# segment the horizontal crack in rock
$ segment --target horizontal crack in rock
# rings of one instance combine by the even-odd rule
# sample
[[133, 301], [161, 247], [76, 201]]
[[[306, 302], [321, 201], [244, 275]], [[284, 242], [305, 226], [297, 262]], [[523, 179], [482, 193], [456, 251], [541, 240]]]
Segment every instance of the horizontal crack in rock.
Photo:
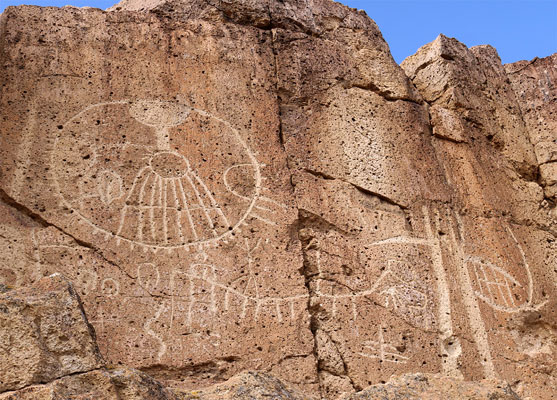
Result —
[[321, 178], [325, 180], [337, 180], [343, 182], [352, 186], [359, 191], [364, 194], [370, 196], [375, 197], [389, 204], [397, 207], [405, 211], [408, 207], [397, 202], [384, 195], [374, 192], [350, 181], [342, 178], [332, 176], [325, 173], [321, 171], [317, 171], [306, 168], [302, 170], [316, 177]]

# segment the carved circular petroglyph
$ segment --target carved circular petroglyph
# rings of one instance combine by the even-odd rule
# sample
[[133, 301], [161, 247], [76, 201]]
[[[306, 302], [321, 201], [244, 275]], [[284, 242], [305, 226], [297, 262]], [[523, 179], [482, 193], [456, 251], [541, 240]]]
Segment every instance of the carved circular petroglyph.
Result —
[[242, 224], [246, 224], [260, 196], [261, 184], [260, 165], [238, 131], [229, 123], [204, 111], [187, 106], [176, 101], [141, 100], [137, 101], [119, 101], [95, 104], [86, 108], [58, 128], [51, 159], [54, 181], [65, 206], [96, 233], [115, 238], [118, 242], [150, 249], [203, 248], [234, 236]]
[[160, 278], [160, 273], [158, 267], [151, 263], [144, 263], [138, 265], [137, 270], [137, 280], [140, 286], [150, 293], [159, 286]]
[[101, 290], [104, 295], [108, 297], [113, 297], [119, 294], [120, 290], [120, 286], [119, 282], [112, 278], [105, 278], [101, 283]]

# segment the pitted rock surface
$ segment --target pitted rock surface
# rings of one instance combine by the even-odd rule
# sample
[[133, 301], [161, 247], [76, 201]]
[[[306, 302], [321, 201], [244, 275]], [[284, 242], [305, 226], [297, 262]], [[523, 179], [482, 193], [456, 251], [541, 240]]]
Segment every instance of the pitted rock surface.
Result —
[[511, 389], [507, 383], [494, 380], [485, 380], [477, 382], [460, 381], [456, 379], [435, 375], [427, 374], [409, 374], [397, 378], [390, 381], [385, 384], [375, 385], [355, 394], [347, 396], [344, 400], [417, 400], [425, 399], [432, 400], [454, 399], [465, 400], [480, 400], [487, 399], [510, 400], [519, 400], [518, 395]]
[[555, 57], [504, 66], [490, 45], [471, 48], [442, 35], [397, 66], [375, 23], [364, 14], [329, 0], [152, 0], [125, 0], [108, 10], [74, 8], [8, 7], [0, 17], [0, 278], [2, 291], [28, 285], [59, 271], [73, 281], [107, 363], [137, 368], [170, 387], [192, 391], [218, 384], [245, 370], [271, 373], [305, 395], [334, 400], [405, 373], [438, 374], [459, 381], [502, 380], [523, 398], [551, 399], [557, 386], [556, 352], [557, 306], [557, 215], [552, 145], [555, 141]]
[[505, 65], [506, 71], [517, 96], [524, 120], [528, 128], [531, 142], [534, 148], [539, 168], [539, 179], [548, 200], [554, 202], [557, 195], [557, 169], [556, 165], [557, 159], [557, 130], [555, 114], [557, 110], [557, 91], [555, 83], [557, 76], [557, 54], [541, 59], [536, 58], [530, 62], [523, 61]]
[[8, 290], [0, 296], [0, 392], [19, 389], [36, 383], [47, 382], [71, 374], [85, 373], [101, 367], [103, 363], [95, 340], [93, 331], [86, 318], [78, 296], [75, 292], [74, 287], [60, 275], [56, 274], [48, 278], [43, 278], [33, 287], [16, 290]]
[[99, 369], [84, 373], [65, 376], [47, 383], [29, 386], [20, 390], [7, 392], [0, 394], [0, 400], [42, 400], [75, 399], [131, 400], [180, 400], [188, 397], [164, 387], [147, 375], [139, 371], [127, 368], [120, 368], [111, 370]]

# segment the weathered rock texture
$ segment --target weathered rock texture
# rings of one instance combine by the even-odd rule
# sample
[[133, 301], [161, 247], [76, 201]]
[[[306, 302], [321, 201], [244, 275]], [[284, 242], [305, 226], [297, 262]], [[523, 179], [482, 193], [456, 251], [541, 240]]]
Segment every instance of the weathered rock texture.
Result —
[[101, 357], [96, 344], [92, 328], [87, 321], [79, 299], [72, 286], [59, 275], [53, 275], [52, 277], [43, 279], [34, 287], [0, 295], [0, 392], [17, 389], [36, 383], [45, 382], [67, 375], [87, 372], [101, 366]]
[[448, 399], [471, 400], [496, 399], [501, 400], [518, 400], [519, 398], [506, 383], [493, 380], [485, 380], [478, 382], [459, 381], [458, 379], [427, 374], [408, 374], [392, 380], [385, 384], [375, 385], [355, 394], [347, 396], [344, 400], [397, 400], [414, 399], [443, 400]]
[[524, 121], [528, 129], [530, 140], [533, 145], [539, 170], [539, 182], [544, 188], [545, 197], [554, 205], [557, 198], [557, 125], [556, 121], [557, 105], [557, 88], [555, 84], [557, 77], [557, 54], [543, 59], [535, 59], [530, 62], [523, 61], [504, 66], [517, 97], [522, 113]]
[[200, 391], [194, 391], [189, 393], [185, 393], [185, 400], [265, 400], [269, 399], [286, 400], [309, 400], [309, 397], [303, 395], [288, 387], [284, 383], [272, 376], [267, 374], [251, 371], [247, 371], [236, 376], [223, 383], [214, 386]]
[[4, 285], [23, 286], [58, 271], [72, 279], [98, 336], [100, 351], [110, 363], [131, 365], [173, 387], [195, 389], [217, 384], [246, 369], [271, 372], [305, 393], [331, 400], [405, 373], [439, 373], [457, 380], [503, 379], [523, 398], [550, 399], [557, 384], [556, 356], [557, 302], [557, 216], [555, 204], [555, 57], [503, 67], [495, 50], [487, 45], [470, 49], [443, 35], [397, 66], [376, 25], [366, 15], [328, 0], [151, 0], [125, 0], [106, 12], [99, 9], [10, 7], [0, 16], [0, 195], [0, 278]]
[[[139, 371], [127, 368], [107, 368], [98, 350], [93, 327], [89, 324], [79, 298], [72, 285], [59, 274], [54, 274], [49, 277], [43, 278], [30, 288], [11, 290], [3, 287], [4, 294], [0, 295], [0, 343], [2, 351], [0, 359], [0, 400], [102, 399], [135, 400], [167, 400], [190, 399], [189, 394], [176, 392], [167, 389], [147, 375]], [[255, 391], [255, 382], [251, 382]], [[261, 391], [264, 385], [260, 384]]]
[[33, 287], [16, 290], [10, 290], [4, 287], [4, 292], [0, 297], [0, 399], [5, 400], [34, 399], [32, 400], [77, 399], [177, 400], [179, 395], [164, 388], [157, 382], [141, 372], [129, 369], [107, 369], [98, 349], [93, 328], [88, 322], [79, 297], [72, 284], [58, 273], [39, 280]]
[[[6, 294], [0, 295], [1, 336], [3, 350], [0, 367], [1, 384], [0, 400], [110, 399], [128, 400], [263, 400], [271, 398], [277, 400], [306, 400], [310, 398], [297, 392], [269, 374], [248, 371], [238, 375], [223, 383], [202, 390], [184, 391], [168, 389], [144, 373], [130, 368], [110, 368], [106, 366], [97, 348], [94, 331], [87, 318], [72, 284], [58, 273], [40, 280], [30, 288], [12, 290], [2, 287]], [[465, 395], [474, 391], [479, 399], [503, 393], [497, 383], [483, 383], [455, 382], [450, 378], [417, 375], [402, 378], [397, 381], [372, 387], [360, 394], [364, 399], [379, 393], [385, 398], [402, 395], [417, 396], [425, 393]]]

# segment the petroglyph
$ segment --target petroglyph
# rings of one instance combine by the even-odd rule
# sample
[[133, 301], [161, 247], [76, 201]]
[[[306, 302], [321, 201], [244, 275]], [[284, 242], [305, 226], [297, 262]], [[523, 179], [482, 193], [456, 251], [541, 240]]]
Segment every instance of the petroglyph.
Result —
[[392, 286], [380, 292], [385, 298], [385, 302], [386, 306], [394, 308], [396, 310], [403, 309], [407, 307], [422, 312], [426, 309], [426, 297], [424, 293], [403, 284], [403, 285]]
[[367, 358], [378, 359], [382, 362], [386, 362], [404, 364], [409, 360], [409, 357], [403, 356], [397, 348], [385, 340], [385, 333], [388, 331], [380, 325], [377, 332], [376, 340], [372, 340], [364, 341], [361, 346], [366, 350], [357, 354]]
[[[480, 362], [483, 368], [484, 373], [487, 378], [495, 378], [496, 374], [486, 329], [482, 316], [473, 291], [470, 274], [465, 262], [465, 258], [462, 240], [464, 240], [463, 229], [463, 225], [457, 213], [455, 217], [461, 236], [457, 237], [452, 219], [453, 218], [449, 218], [449, 235], [457, 263], [456, 265], [464, 303], [467, 312], [468, 320], [473, 332], [476, 343], [476, 347], [480, 356]], [[451, 216], [450, 210], [448, 215]]]
[[[51, 159], [54, 185], [59, 193], [64, 207], [71, 209], [96, 234], [102, 234], [107, 239], [114, 238], [118, 244], [125, 243], [131, 247], [138, 246], [146, 250], [198, 249], [226, 242], [240, 232], [242, 226], [258, 221], [270, 225], [276, 225], [275, 214], [285, 211], [288, 207], [263, 194], [265, 190], [260, 164], [238, 130], [224, 120], [206, 112], [175, 101], [149, 100], [130, 101], [124, 100], [91, 105], [63, 124], [55, 139]], [[218, 159], [212, 160], [213, 146], [222, 146]]]
[[[541, 307], [532, 305], [533, 293], [533, 284], [531, 272], [523, 250], [510, 227], [505, 227], [503, 233], [510, 246], [507, 251], [514, 251], [519, 258], [508, 258], [522, 263], [521, 270], [525, 278], [523, 282], [498, 265], [478, 256], [467, 254], [467, 250], [479, 248], [467, 239], [461, 218], [448, 207], [425, 206], [420, 209], [424, 236], [402, 235], [384, 239], [368, 244], [368, 248], [380, 248], [376, 255], [372, 252], [368, 261], [382, 271], [377, 278], [370, 278], [369, 285], [366, 289], [354, 290], [336, 279], [327, 271], [335, 269], [324, 268], [320, 249], [314, 254], [317, 271], [314, 278], [314, 296], [330, 304], [329, 311], [334, 318], [340, 310], [337, 304], [343, 304], [343, 313], [352, 308], [351, 326], [363, 312], [366, 302], [359, 299], [370, 297], [380, 301], [394, 312], [404, 318], [410, 315], [417, 315], [424, 319], [435, 309], [434, 320], [439, 330], [439, 351], [443, 356], [442, 367], [445, 374], [460, 376], [459, 361], [462, 351], [461, 344], [454, 332], [449, 281], [446, 270], [449, 260], [445, 254], [449, 250], [457, 272], [457, 288], [461, 292], [469, 322], [473, 332], [483, 368], [486, 377], [497, 377], [491, 353], [491, 348], [483, 316], [478, 304], [478, 300], [501, 312], [514, 312]], [[430, 265], [435, 283], [436, 303], [418, 277], [412, 275], [412, 267], [399, 258], [400, 254], [411, 254], [411, 248], [419, 252], [430, 256], [423, 259], [425, 271]], [[382, 340], [379, 336], [376, 341], [367, 343], [368, 347], [376, 350]], [[378, 351], [361, 352], [370, 355], [377, 357]], [[313, 242], [313, 248], [320, 248], [319, 244]], [[333, 293], [332, 287], [336, 287], [338, 293]], [[525, 296], [519, 296], [518, 292], [524, 292]], [[391, 253], [398, 257], [388, 258]]]
[[114, 201], [120, 198], [124, 194], [122, 188], [122, 178], [117, 174], [111, 171], [101, 171], [99, 175], [98, 193], [101, 201], [106, 205], [110, 205]]
[[[431, 294], [417, 276], [412, 275], [412, 266], [403, 258], [389, 256], [393, 254], [408, 252], [412, 249], [426, 249], [431, 256], [424, 261], [431, 264], [435, 278], [443, 278], [440, 271], [445, 269], [446, 260], [440, 255], [447, 244], [452, 248], [467, 314], [475, 336], [475, 340], [486, 377], [497, 376], [491, 354], [491, 347], [478, 301], [483, 302], [500, 312], [513, 312], [533, 308], [533, 282], [525, 254], [509, 226], [504, 228], [522, 260], [525, 279], [521, 281], [496, 264], [474, 255], [467, 254], [466, 242], [465, 227], [458, 216], [449, 209], [421, 208], [425, 237], [397, 236], [369, 243], [369, 248], [381, 248], [382, 260], [373, 267], [382, 269], [379, 276], [369, 281], [369, 286], [362, 290], [340, 290], [336, 293], [330, 291], [331, 282], [323, 268], [320, 250], [316, 252], [317, 271], [313, 297], [330, 303], [331, 316], [337, 318], [341, 309], [337, 305], [348, 303], [348, 308], [342, 308], [343, 312], [349, 311], [353, 329], [362, 331], [356, 336], [364, 336], [368, 334], [355, 324], [370, 303], [367, 299], [372, 298], [405, 319], [408, 314], [421, 317], [424, 321], [436, 311], [432, 319], [440, 324], [439, 347], [444, 360], [443, 367], [446, 373], [459, 375], [458, 363], [462, 350], [453, 330], [450, 315], [451, 303], [436, 304]], [[274, 319], [280, 323], [294, 320], [307, 303], [309, 294], [303, 293], [290, 296], [269, 296], [265, 294], [265, 283], [258, 275], [258, 255], [263, 254], [269, 241], [258, 237], [248, 238], [244, 237], [234, 245], [243, 253], [243, 273], [230, 280], [224, 272], [224, 268], [213, 262], [204, 250], [193, 255], [190, 263], [176, 266], [170, 272], [168, 281], [163, 279], [162, 270], [153, 262], [139, 263], [136, 268], [137, 284], [149, 293], [161, 290], [163, 301], [153, 308], [153, 315], [143, 324], [143, 331], [159, 344], [155, 355], [159, 361], [166, 357], [170, 346], [177, 346], [166, 338], [180, 326], [209, 351], [221, 341], [216, 335], [209, 344], [202, 336], [206, 330], [213, 330], [216, 317], [222, 313], [234, 314], [237, 320], [259, 322], [263, 317]], [[374, 340], [363, 340], [359, 356], [388, 363], [405, 364], [412, 358], [387, 341], [390, 332], [381, 326]], [[78, 287], [86, 294], [98, 292], [105, 298], [125, 297], [118, 279], [99, 275], [93, 270], [82, 270]], [[104, 315], [100, 308], [92, 322], [101, 334], [109, 332], [118, 321]], [[61, 251], [80, 251], [74, 244], [58, 243], [38, 243], [39, 254], [52, 250]], [[444, 292], [443, 279], [437, 279], [437, 301], [449, 301]], [[238, 197], [242, 193], [223, 177], [227, 191]], [[519, 302], [515, 294], [519, 288], [527, 295]], [[117, 193], [117, 185], [112, 187], [105, 193]], [[441, 230], [446, 230], [448, 235], [439, 237]], [[165, 292], [163, 285], [169, 285], [169, 291]], [[272, 206], [280, 206], [269, 201]]]
[[151, 293], [158, 287], [160, 280], [160, 272], [157, 266], [152, 263], [144, 263], [138, 265], [136, 273], [137, 273], [137, 280], [140, 286], [144, 289], [149, 293]]
[[[331, 400], [404, 373], [463, 375], [464, 380], [502, 377], [521, 398], [549, 397], [556, 378], [550, 374], [555, 352], [552, 327], [556, 294], [555, 179], [554, 57], [503, 66], [491, 46], [469, 48], [443, 35], [397, 66], [375, 24], [364, 15], [330, 1], [278, 1], [201, 2], [193, 11], [187, 2], [163, 0], [125, 0], [111, 11], [25, 7], [7, 9], [2, 16], [2, 94], [0, 98], [0, 201], [7, 210], [0, 216], [0, 286], [20, 287], [57, 272], [70, 280], [97, 335], [100, 350], [108, 366], [128, 365], [151, 375], [173, 389], [204, 389], [246, 370], [266, 370], [305, 394]], [[73, 360], [65, 351], [37, 361], [42, 365]], [[64, 335], [53, 338], [70, 347]], [[18, 345], [5, 348], [18, 355]], [[24, 393], [42, 389], [25, 386]]]
[[253, 254], [262, 243], [262, 239], [257, 239], [254, 244], [250, 244], [248, 239], [244, 239], [244, 249], [246, 253], [245, 268], [248, 272], [227, 284], [220, 282], [218, 275], [219, 267], [206, 263], [192, 263], [186, 271], [177, 268], [172, 272], [170, 281], [171, 289], [171, 316], [170, 327], [174, 324], [178, 314], [185, 314], [185, 325], [189, 328], [193, 327], [200, 315], [216, 315], [220, 312], [236, 312], [240, 320], [248, 318], [258, 321], [262, 312], [266, 309], [266, 315], [272, 315], [281, 323], [286, 316], [291, 320], [296, 319], [296, 309], [302, 307], [307, 300], [308, 294], [303, 294], [281, 297], [265, 296], [260, 293], [261, 287], [253, 266]]
[[[272, 214], [276, 214], [277, 210], [288, 210], [287, 206], [261, 193], [259, 197], [259, 203], [254, 205], [254, 210], [251, 214], [251, 216], [268, 225], [277, 226], [278, 224], [274, 221], [261, 215]], [[223, 181], [226, 188], [230, 193], [237, 197], [246, 201], [250, 201], [250, 198], [240, 193], [229, 180], [229, 174], [234, 171], [240, 169], [251, 168], [251, 164], [240, 164], [229, 167], [223, 174]], [[267, 187], [262, 187], [262, 192], [268, 191]]]
[[[362, 290], [352, 290], [347, 286], [332, 282], [328, 279], [323, 267], [321, 251], [317, 251], [315, 256], [318, 272], [315, 277], [315, 285], [314, 296], [331, 304], [331, 316], [336, 317], [338, 310], [338, 304], [350, 302], [352, 322], [356, 321], [360, 312], [359, 309], [368, 305], [367, 298], [374, 298], [404, 318], [408, 318], [428, 328], [435, 322], [435, 318], [432, 314], [433, 298], [419, 277], [412, 272], [414, 263], [409, 260], [404, 260], [388, 258], [384, 260], [373, 259], [370, 263], [382, 271], [378, 277], [374, 279], [369, 278], [368, 287]], [[372, 247], [378, 247], [388, 249], [392, 246], [393, 242], [389, 240], [383, 240], [368, 244]], [[410, 238], [396, 238], [396, 244], [414, 244]], [[334, 287], [338, 288], [339, 293], [335, 293]], [[326, 281], [327, 289], [322, 286]]]
[[[493, 308], [498, 311], [509, 313], [513, 313], [529, 309], [533, 310], [539, 308], [542, 304], [533, 306], [533, 280], [530, 268], [523, 250], [511, 229], [507, 225], [506, 231], [513, 241], [521, 256], [522, 262], [522, 268], [527, 278], [527, 286], [526, 288], [514, 277], [502, 267], [480, 257], [470, 255], [466, 255], [464, 260], [473, 271], [478, 287], [475, 291], [476, 296]], [[518, 288], [526, 291], [526, 297], [520, 296], [517, 293]]]
[[98, 335], [105, 334], [108, 329], [109, 325], [116, 325], [122, 323], [122, 320], [119, 318], [105, 318], [105, 311], [101, 308], [97, 308], [97, 317], [88, 321], [94, 326], [96, 331]]
[[159, 345], [159, 349], [157, 353], [157, 360], [160, 361], [165, 354], [167, 350], [167, 344], [159, 334], [152, 329], [152, 325], [157, 322], [163, 313], [167, 311], [167, 305], [163, 302], [158, 308], [153, 317], [147, 320], [144, 325], [143, 328], [146, 333], [152, 337], [157, 341]]
[[477, 257], [466, 256], [465, 261], [473, 267], [475, 277], [480, 289], [475, 292], [477, 296], [492, 307], [500, 311], [512, 312], [518, 310], [512, 291], [513, 286], [523, 288], [519, 281], [518, 281], [507, 272], [498, 266], [490, 262]]
[[101, 290], [104, 296], [111, 297], [117, 296], [120, 292], [120, 285], [118, 281], [112, 278], [106, 278], [102, 280], [101, 285]]
[[446, 356], [443, 363], [443, 372], [449, 375], [459, 375], [458, 360], [461, 353], [460, 348], [456, 351], [449, 351], [444, 344], [449, 342], [454, 336], [451, 313], [452, 313], [449, 287], [443, 261], [441, 244], [438, 234], [440, 230], [440, 221], [438, 212], [435, 209], [434, 216], [434, 221], [431, 220], [429, 209], [425, 205], [422, 209], [426, 234], [427, 239], [431, 242], [431, 250], [436, 283], [437, 283], [438, 304], [437, 317], [439, 322], [441, 354]]
[[[137, 219], [136, 237], [139, 243], [156, 243], [161, 241], [164, 246], [169, 246], [169, 230], [177, 230], [177, 240], [183, 244], [200, 239], [198, 230], [203, 230], [199, 224], [206, 225], [210, 229], [212, 237], [220, 236], [217, 232], [219, 223], [227, 229], [232, 228], [222, 209], [218, 204], [208, 187], [190, 167], [188, 160], [179, 153], [168, 151], [164, 151], [155, 153], [149, 160], [147, 166], [140, 170], [134, 180], [125, 204], [121, 212], [120, 223], [115, 236], [120, 237], [124, 229], [130, 222], [130, 214], [135, 214]], [[204, 220], [194, 222], [193, 214], [199, 210]], [[185, 213], [187, 224], [182, 222]], [[162, 238], [160, 230], [162, 224]]]

